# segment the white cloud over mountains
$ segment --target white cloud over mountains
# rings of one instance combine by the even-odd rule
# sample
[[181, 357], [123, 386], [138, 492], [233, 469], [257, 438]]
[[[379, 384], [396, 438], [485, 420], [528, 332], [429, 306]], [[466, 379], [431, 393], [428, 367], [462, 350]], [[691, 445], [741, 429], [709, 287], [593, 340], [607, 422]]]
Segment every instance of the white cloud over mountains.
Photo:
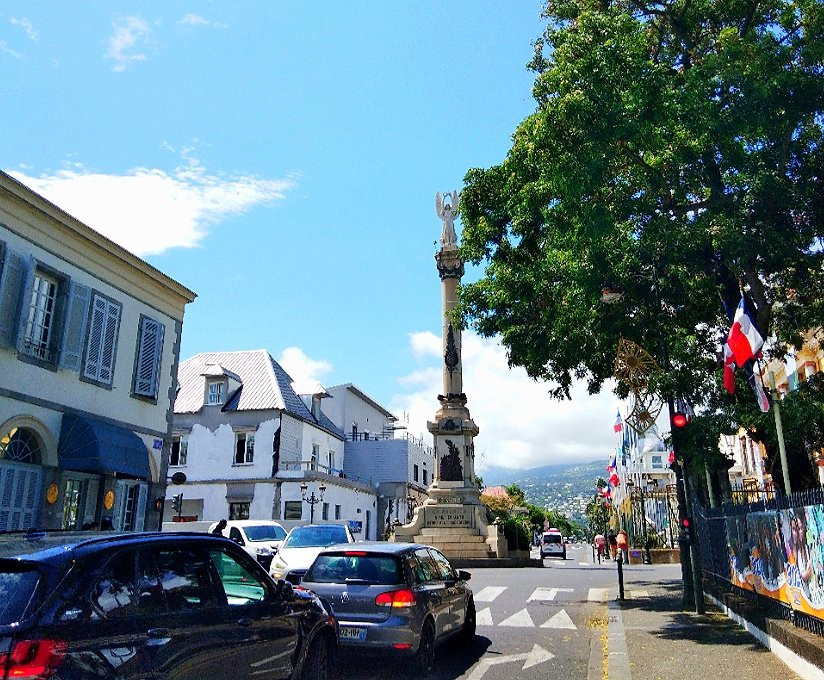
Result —
[[170, 172], [155, 168], [137, 168], [121, 174], [106, 174], [75, 166], [55, 173], [36, 176], [17, 171], [8, 171], [12, 176], [105, 236], [139, 256], [158, 254], [175, 247], [196, 247], [214, 224], [233, 215], [243, 213], [257, 206], [270, 204], [282, 200], [295, 184], [292, 178], [270, 179], [242, 174], [228, 176], [208, 172], [197, 160], [186, 158], [186, 162]]

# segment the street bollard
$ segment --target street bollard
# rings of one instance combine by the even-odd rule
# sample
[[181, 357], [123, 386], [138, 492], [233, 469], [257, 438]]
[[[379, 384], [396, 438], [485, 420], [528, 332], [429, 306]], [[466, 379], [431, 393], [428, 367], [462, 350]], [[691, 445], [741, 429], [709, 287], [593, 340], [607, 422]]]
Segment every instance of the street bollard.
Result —
[[619, 554], [616, 559], [618, 575], [619, 595], [618, 599], [623, 602], [625, 598], [624, 589], [623, 575], [622, 562], [623, 564], [622, 556]]

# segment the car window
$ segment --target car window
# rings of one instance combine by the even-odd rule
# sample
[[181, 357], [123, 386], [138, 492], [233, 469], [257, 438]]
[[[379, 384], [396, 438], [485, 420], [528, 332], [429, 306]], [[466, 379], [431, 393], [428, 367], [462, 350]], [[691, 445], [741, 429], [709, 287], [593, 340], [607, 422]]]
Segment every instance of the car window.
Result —
[[385, 585], [393, 585], [404, 583], [403, 574], [399, 559], [390, 555], [330, 553], [319, 555], [303, 580], [321, 583], [345, 583], [347, 579], [367, 581], [371, 583]]
[[109, 560], [91, 589], [91, 618], [114, 618], [134, 615], [138, 600], [135, 587], [135, 551], [128, 550], [116, 554]]
[[429, 551], [437, 567], [439, 575], [442, 580], [453, 580], [456, 578], [452, 567], [447, 558], [441, 553], [435, 549], [430, 549]]
[[410, 565], [418, 583], [423, 583], [433, 582], [439, 580], [439, 570], [426, 548], [416, 549], [415, 554], [410, 556]]
[[262, 524], [260, 525], [248, 525], [244, 527], [247, 538], [251, 541], [281, 541], [285, 538], [286, 534], [285, 530], [278, 525], [270, 525]]
[[558, 534], [543, 534], [543, 542], [546, 544], [558, 544], [562, 542], [562, 537]]
[[350, 542], [346, 528], [339, 525], [325, 525], [327, 526], [294, 527], [282, 545], [282, 548], [325, 547], [339, 543]]
[[174, 611], [201, 608], [217, 604], [217, 594], [213, 586], [210, 575], [211, 561], [205, 551], [182, 548], [159, 548], [153, 551], [158, 570], [161, 587], [170, 610]]
[[242, 564], [232, 556], [220, 550], [210, 550], [210, 557], [217, 572], [229, 605], [240, 606], [263, 601], [267, 593], [266, 586], [259, 576]]
[[241, 533], [237, 527], [230, 527], [229, 538], [237, 543], [242, 546], [246, 544], [243, 538]]
[[34, 565], [3, 564], [0, 568], [0, 625], [6, 625], [19, 622], [25, 615], [30, 603], [34, 602], [41, 575]]

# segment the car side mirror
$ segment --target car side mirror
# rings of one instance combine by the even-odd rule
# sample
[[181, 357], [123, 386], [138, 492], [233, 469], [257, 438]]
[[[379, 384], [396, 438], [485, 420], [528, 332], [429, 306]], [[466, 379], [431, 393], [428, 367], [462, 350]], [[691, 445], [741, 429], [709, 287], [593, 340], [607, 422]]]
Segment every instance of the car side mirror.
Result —
[[283, 601], [287, 602], [294, 599], [294, 590], [292, 584], [282, 579], [277, 581], [275, 589], [276, 595]]
[[457, 573], [459, 579], [465, 581], [467, 581], [471, 579], [471, 573], [464, 570], [458, 570]]

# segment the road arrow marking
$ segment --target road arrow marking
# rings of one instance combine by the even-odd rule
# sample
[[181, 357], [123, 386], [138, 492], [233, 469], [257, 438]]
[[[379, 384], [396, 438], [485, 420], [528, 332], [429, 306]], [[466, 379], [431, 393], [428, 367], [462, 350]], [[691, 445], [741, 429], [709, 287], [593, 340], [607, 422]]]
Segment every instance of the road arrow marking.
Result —
[[502, 593], [508, 588], [506, 587], [499, 587], [490, 586], [482, 588], [479, 592], [474, 594], [474, 600], [477, 602], [492, 602]]
[[577, 628], [569, 616], [564, 609], [561, 610], [539, 627], [544, 628], [566, 629], [577, 630]]
[[529, 654], [522, 668], [524, 670], [554, 658], [553, 654], [536, 644], [535, 643], [532, 650]]
[[526, 609], [522, 609], [522, 610], [508, 618], [499, 624], [499, 626], [518, 627], [535, 627], [534, 623]]
[[528, 602], [535, 600], [543, 601], [554, 600], [558, 592], [573, 592], [573, 589], [565, 588], [552, 588], [536, 588], [527, 601]]
[[488, 669], [494, 665], [512, 662], [521, 661], [525, 662], [522, 669], [526, 669], [554, 658], [554, 655], [536, 644], [529, 653], [525, 653], [508, 655], [491, 658], [487, 656], [478, 662], [467, 677], [466, 680], [481, 680]]
[[476, 613], [476, 626], [493, 626], [493, 622], [490, 608], [486, 608]]

